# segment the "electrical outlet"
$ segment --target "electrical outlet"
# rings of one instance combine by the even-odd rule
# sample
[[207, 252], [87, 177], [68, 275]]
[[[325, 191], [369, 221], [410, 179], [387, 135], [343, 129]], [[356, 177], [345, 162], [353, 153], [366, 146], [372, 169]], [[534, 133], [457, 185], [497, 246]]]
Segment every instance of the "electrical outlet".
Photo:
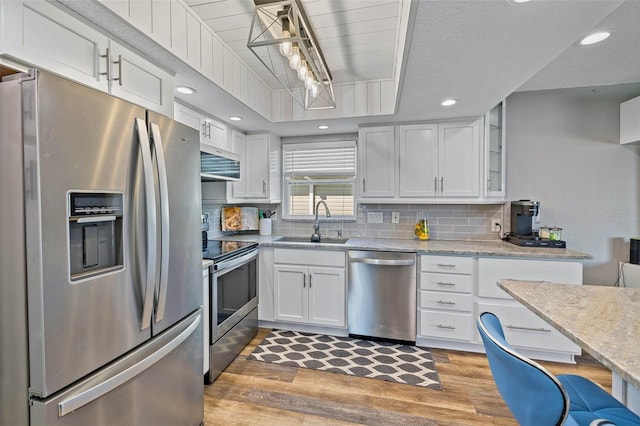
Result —
[[491, 224], [491, 232], [500, 232], [501, 230], [501, 220], [499, 219], [492, 219]]
[[395, 224], [399, 224], [400, 220], [400, 212], [392, 212], [391, 221], [391, 223]]

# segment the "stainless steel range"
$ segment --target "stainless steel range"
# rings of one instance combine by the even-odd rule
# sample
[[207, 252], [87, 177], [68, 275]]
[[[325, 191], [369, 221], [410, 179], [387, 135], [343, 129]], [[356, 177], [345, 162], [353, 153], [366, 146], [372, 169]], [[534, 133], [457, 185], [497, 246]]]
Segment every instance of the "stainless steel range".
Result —
[[211, 383], [255, 336], [258, 330], [258, 295], [257, 290], [258, 268], [258, 244], [251, 242], [225, 241], [213, 241], [209, 240], [203, 250], [203, 259], [212, 259], [214, 263], [211, 269], [210, 279], [209, 306], [210, 310], [209, 321], [209, 346], [210, 368], [205, 377], [206, 383]]

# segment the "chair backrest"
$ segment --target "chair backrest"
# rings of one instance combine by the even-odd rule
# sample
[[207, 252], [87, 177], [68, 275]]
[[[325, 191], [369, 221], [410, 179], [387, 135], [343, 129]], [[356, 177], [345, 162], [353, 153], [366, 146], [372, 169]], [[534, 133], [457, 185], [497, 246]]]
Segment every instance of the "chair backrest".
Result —
[[521, 426], [561, 425], [569, 413], [569, 398], [564, 389], [556, 377], [541, 366], [514, 351], [506, 341], [500, 320], [493, 314], [489, 312], [484, 312], [478, 316], [477, 326], [484, 344], [491, 371], [500, 394], [513, 415]]

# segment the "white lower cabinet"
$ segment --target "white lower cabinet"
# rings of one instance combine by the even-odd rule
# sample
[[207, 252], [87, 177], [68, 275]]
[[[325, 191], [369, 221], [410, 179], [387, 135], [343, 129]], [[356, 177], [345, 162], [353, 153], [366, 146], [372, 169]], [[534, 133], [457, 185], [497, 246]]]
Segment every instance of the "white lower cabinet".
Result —
[[346, 327], [346, 291], [345, 268], [345, 252], [339, 251], [274, 248], [273, 301], [273, 317], [274, 321], [332, 327]]
[[484, 351], [476, 325], [477, 315], [486, 311], [496, 314], [502, 322], [507, 341], [525, 355], [537, 359], [565, 362], [573, 362], [573, 357], [580, 353], [580, 348], [536, 315], [516, 301], [498, 287], [497, 281], [501, 279], [532, 280], [541, 280], [562, 283], [582, 284], [582, 264], [578, 261], [488, 257], [420, 255], [418, 299], [418, 333], [417, 344], [433, 347], [470, 351]]
[[[513, 346], [523, 351], [528, 355], [536, 358], [560, 361], [573, 361], [573, 356], [581, 354], [579, 347], [532, 312], [514, 300], [497, 286], [497, 281], [501, 279], [530, 280], [548, 281], [560, 283], [582, 284], [582, 264], [574, 261], [535, 260], [523, 259], [485, 258], [478, 258], [478, 285], [477, 314], [487, 311], [494, 313], [501, 320], [507, 341]], [[480, 342], [480, 337], [476, 331], [476, 339]]]
[[442, 256], [420, 255], [418, 307], [418, 333], [419, 337], [471, 342], [473, 338], [472, 319], [474, 297], [473, 292], [473, 268], [475, 260], [470, 257]]

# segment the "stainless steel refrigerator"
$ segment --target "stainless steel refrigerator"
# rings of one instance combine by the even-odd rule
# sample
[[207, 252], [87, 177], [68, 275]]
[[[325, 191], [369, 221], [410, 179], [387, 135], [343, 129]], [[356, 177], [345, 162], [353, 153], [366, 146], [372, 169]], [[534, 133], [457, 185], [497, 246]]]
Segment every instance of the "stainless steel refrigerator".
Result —
[[0, 300], [1, 350], [0, 425], [197, 425], [203, 422], [202, 313], [200, 218], [199, 137], [197, 131], [135, 105], [41, 71], [5, 76], [0, 84]]

